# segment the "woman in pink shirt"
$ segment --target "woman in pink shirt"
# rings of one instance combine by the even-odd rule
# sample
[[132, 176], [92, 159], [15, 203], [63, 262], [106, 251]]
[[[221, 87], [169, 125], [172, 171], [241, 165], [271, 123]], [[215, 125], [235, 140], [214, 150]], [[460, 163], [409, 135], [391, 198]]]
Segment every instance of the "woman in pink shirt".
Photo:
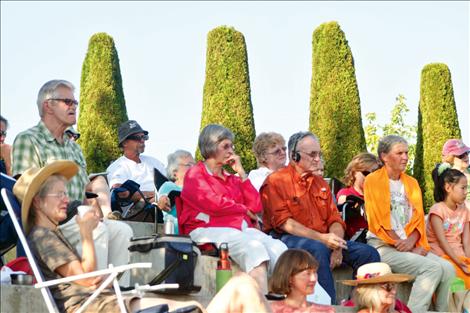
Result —
[[428, 241], [432, 252], [452, 262], [455, 268], [457, 276], [461, 278], [465, 281], [466, 288], [470, 290], [470, 212], [465, 203], [467, 192], [467, 180], [463, 172], [453, 168], [447, 163], [442, 163], [433, 170], [432, 175], [435, 184], [434, 191], [434, 198], [436, 202], [430, 209], [428, 218], [427, 231]]
[[[231, 131], [220, 125], [210, 124], [203, 129], [199, 137], [199, 148], [204, 161], [200, 162], [186, 173], [182, 195], [183, 205], [179, 219], [179, 223], [184, 225], [184, 232], [188, 233], [194, 241], [199, 243], [212, 242], [218, 245], [224, 242], [228, 243], [230, 255], [243, 270], [249, 274], [257, 281], [263, 292], [267, 293], [267, 268], [271, 273], [278, 257], [287, 249], [284, 243], [269, 236], [259, 230], [256, 215], [262, 211], [261, 201], [258, 193], [251, 183], [242, 165], [240, 157], [235, 153], [233, 144], [234, 136]], [[237, 175], [232, 174], [224, 170], [224, 166], [230, 167]]]

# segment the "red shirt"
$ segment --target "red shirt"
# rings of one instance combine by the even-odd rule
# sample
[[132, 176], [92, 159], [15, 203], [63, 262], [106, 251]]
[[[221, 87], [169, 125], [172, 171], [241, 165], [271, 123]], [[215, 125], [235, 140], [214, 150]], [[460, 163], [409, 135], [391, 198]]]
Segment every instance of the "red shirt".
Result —
[[282, 233], [281, 226], [290, 218], [291, 218], [309, 228], [322, 233], [328, 233], [330, 225], [336, 222], [340, 223], [344, 229], [345, 225], [335, 205], [328, 185], [323, 178], [308, 172], [301, 175], [297, 172], [294, 166], [291, 164], [269, 175], [262, 186], [260, 192], [264, 210], [263, 215], [264, 230], [268, 232], [272, 229]]
[[[346, 227], [346, 232], [347, 238], [351, 238], [354, 234], [362, 228], [368, 228], [368, 226], [367, 222], [364, 217], [365, 216], [359, 216], [355, 217], [352, 217], [347, 220]], [[356, 196], [364, 200], [364, 196], [357, 191], [352, 186], [350, 187], [341, 189], [338, 193], [337, 196], [337, 200], [341, 196], [345, 196], [352, 195]]]
[[184, 225], [185, 233], [189, 233], [193, 230], [200, 227], [229, 227], [240, 229], [244, 219], [251, 228], [252, 223], [246, 212], [249, 208], [254, 214], [262, 212], [262, 208], [259, 194], [247, 178], [243, 183], [240, 177], [224, 172], [225, 180], [208, 172], [204, 163], [200, 161], [197, 165], [188, 170], [185, 176], [183, 189], [181, 195], [183, 202], [182, 209], [177, 222]]

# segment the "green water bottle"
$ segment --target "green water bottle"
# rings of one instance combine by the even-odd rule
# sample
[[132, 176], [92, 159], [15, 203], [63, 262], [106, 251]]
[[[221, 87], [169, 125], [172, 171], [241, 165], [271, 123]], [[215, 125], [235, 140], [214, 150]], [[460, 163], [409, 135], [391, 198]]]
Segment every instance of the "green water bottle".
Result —
[[220, 258], [217, 263], [216, 276], [216, 292], [218, 292], [228, 281], [232, 276], [232, 272], [231, 265], [229, 258], [229, 254], [228, 245], [227, 243], [222, 243], [219, 247], [220, 254]]
[[456, 277], [451, 284], [451, 285], [450, 289], [452, 293], [453, 292], [461, 291], [465, 290], [465, 283], [463, 279]]

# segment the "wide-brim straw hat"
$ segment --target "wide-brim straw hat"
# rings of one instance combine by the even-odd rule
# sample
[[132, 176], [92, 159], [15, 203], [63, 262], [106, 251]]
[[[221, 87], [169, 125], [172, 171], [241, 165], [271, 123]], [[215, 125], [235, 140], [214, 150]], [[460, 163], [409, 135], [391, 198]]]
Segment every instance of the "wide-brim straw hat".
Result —
[[32, 167], [25, 171], [16, 182], [13, 188], [13, 192], [20, 202], [21, 204], [21, 215], [24, 232], [27, 235], [32, 227], [29, 215], [31, 204], [34, 197], [38, 192], [42, 184], [52, 175], [57, 174], [64, 176], [68, 180], [78, 173], [79, 167], [75, 162], [67, 160], [57, 160], [41, 168]]
[[398, 283], [408, 281], [414, 279], [413, 275], [404, 274], [396, 274], [392, 273], [390, 266], [388, 264], [381, 262], [376, 262], [363, 265], [359, 267], [357, 273], [357, 280], [346, 280], [340, 281], [346, 285], [355, 286], [365, 284], [372, 284], [385, 283], [389, 282]]

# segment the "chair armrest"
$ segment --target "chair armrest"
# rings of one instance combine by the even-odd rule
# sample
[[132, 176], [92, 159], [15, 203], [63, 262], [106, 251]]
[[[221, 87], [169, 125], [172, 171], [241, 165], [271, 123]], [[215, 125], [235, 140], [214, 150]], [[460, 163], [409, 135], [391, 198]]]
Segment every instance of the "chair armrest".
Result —
[[113, 267], [110, 264], [110, 268], [77, 275], [75, 275], [58, 279], [46, 281], [42, 283], [35, 284], [35, 288], [39, 288], [48, 287], [77, 280], [93, 277], [124, 271], [137, 268], [151, 268], [153, 263], [147, 262], [143, 263], [136, 263], [124, 265]]

